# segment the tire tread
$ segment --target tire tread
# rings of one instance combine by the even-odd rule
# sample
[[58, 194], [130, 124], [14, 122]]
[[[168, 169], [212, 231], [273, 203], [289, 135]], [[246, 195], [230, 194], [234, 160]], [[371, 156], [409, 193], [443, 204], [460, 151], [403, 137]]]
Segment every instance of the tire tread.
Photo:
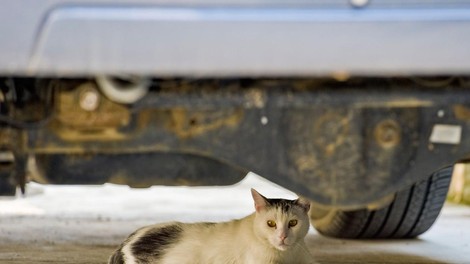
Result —
[[353, 211], [336, 211], [331, 221], [326, 225], [317, 226], [312, 218], [312, 223], [319, 232], [327, 236], [343, 238], [413, 238], [427, 231], [435, 222], [442, 208], [445, 201], [450, 183], [453, 167], [447, 167], [436, 172], [427, 179], [416, 183], [404, 190], [397, 192], [394, 199], [391, 204], [383, 208], [375, 210], [364, 209]]

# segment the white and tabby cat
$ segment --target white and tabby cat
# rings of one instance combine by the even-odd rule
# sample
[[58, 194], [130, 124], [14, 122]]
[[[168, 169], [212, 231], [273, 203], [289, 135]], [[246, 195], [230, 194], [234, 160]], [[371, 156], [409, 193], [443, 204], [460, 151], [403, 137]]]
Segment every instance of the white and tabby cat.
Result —
[[280, 263], [315, 263], [306, 246], [304, 240], [309, 228], [308, 212], [310, 205], [308, 201], [300, 198], [296, 200], [274, 199], [267, 199], [252, 188], [252, 194], [254, 201], [256, 212], [244, 218], [222, 223], [197, 223], [191, 224], [175, 222], [155, 225], [142, 228], [130, 235], [109, 259], [110, 264], [134, 263], [189, 264], [238, 264], [251, 263], [255, 264]]

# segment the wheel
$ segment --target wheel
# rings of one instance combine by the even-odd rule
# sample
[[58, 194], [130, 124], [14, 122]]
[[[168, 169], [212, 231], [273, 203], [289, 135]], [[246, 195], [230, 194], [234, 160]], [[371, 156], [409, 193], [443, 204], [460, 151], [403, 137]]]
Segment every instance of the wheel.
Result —
[[427, 179], [419, 182], [404, 190], [397, 192], [392, 202], [387, 206], [383, 208], [375, 210], [364, 209], [352, 211], [330, 210], [311, 208], [310, 219], [312, 224], [318, 232], [324, 235], [332, 237], [341, 238], [413, 238], [425, 232], [430, 228], [437, 218], [446, 198], [450, 183], [453, 167], [448, 167], [434, 173]]
[[0, 167], [0, 196], [14, 196], [16, 192], [16, 185], [14, 182], [14, 181], [11, 176], [11, 173], [9, 172], [2, 171]]
[[16, 155], [12, 151], [4, 150], [0, 149], [0, 196], [15, 196], [17, 187], [21, 187], [20, 188], [23, 195], [25, 192], [26, 170], [26, 159], [24, 155]]

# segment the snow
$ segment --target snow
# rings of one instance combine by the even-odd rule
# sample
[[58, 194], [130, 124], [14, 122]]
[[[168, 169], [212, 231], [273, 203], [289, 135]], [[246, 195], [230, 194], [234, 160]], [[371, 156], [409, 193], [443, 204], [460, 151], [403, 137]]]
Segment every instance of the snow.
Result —
[[289, 199], [295, 199], [296, 195], [282, 187], [278, 186], [255, 174], [249, 173], [242, 181], [237, 184], [230, 186], [191, 187], [181, 186], [155, 186], [144, 189], [136, 189], [121, 185], [109, 184], [91, 186], [67, 185], [58, 186], [29, 183], [27, 187], [27, 193], [25, 197], [19, 196], [11, 200], [0, 200], [0, 216], [30, 216], [57, 217], [66, 219], [85, 218], [106, 218], [110, 220], [121, 220], [144, 219], [162, 221], [174, 220], [185, 221], [209, 221], [228, 220], [249, 214], [254, 211], [250, 188], [254, 188], [267, 197], [281, 197]]

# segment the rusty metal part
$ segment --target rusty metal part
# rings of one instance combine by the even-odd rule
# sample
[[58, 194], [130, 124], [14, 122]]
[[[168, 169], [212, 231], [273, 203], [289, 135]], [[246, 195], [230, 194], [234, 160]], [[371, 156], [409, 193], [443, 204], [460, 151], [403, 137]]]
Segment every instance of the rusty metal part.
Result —
[[399, 124], [394, 120], [384, 120], [377, 124], [374, 130], [374, 136], [376, 141], [381, 147], [386, 148], [391, 148], [397, 146], [399, 143], [401, 139], [401, 130]]
[[456, 104], [458, 105], [454, 105], [453, 110], [455, 117], [460, 120], [465, 121], [470, 121], [470, 106], [460, 105], [462, 104]]
[[55, 131], [58, 136], [64, 140], [72, 141], [95, 140], [119, 140], [126, 136], [118, 131], [130, 123], [130, 113], [127, 107], [113, 102], [99, 95], [96, 85], [92, 82], [85, 82], [71, 89], [66, 85], [57, 91], [57, 98], [55, 107], [56, 111], [56, 120], [49, 126], [51, 130]]
[[[27, 152], [42, 156], [46, 161], [48, 155], [76, 155], [87, 158], [93, 165], [94, 157], [102, 161], [104, 156], [115, 157], [122, 155], [182, 155], [177, 158], [181, 167], [191, 166], [185, 157], [202, 157], [215, 160], [239, 171], [253, 171], [322, 205], [349, 208], [363, 207], [381, 201], [391, 194], [429, 176], [433, 172], [457, 161], [470, 158], [470, 141], [466, 138], [470, 123], [461, 107], [470, 105], [470, 88], [453, 83], [444, 89], [422, 87], [408, 80], [352, 79], [342, 81], [285, 79], [281, 80], [243, 79], [217, 80], [156, 80], [148, 95], [128, 108], [108, 102], [107, 108], [103, 99], [96, 111], [84, 111], [78, 104], [78, 89], [86, 80], [73, 85], [64, 83], [56, 103], [58, 119], [48, 127], [28, 132]], [[435, 125], [451, 125], [462, 130], [462, 139], [450, 144], [429, 141]], [[137, 178], [126, 181], [133, 173], [119, 173], [109, 169], [110, 175], [97, 177], [102, 181], [107, 177], [113, 181], [141, 186]], [[165, 184], [173, 184], [200, 182], [208, 175], [198, 175], [201, 179], [191, 176], [184, 181], [182, 176], [165, 178]], [[144, 185], [163, 182], [156, 178], [146, 176], [140, 179]], [[57, 176], [48, 180], [54, 183], [68, 180]], [[90, 182], [95, 178], [91, 175], [83, 180]], [[54, 166], [42, 164], [50, 172]], [[77, 135], [65, 137], [64, 132]], [[89, 131], [93, 135], [83, 140]], [[222, 175], [224, 170], [216, 170]], [[122, 117], [126, 122], [120, 123]]]
[[180, 138], [197, 137], [206, 134], [211, 131], [217, 130], [223, 127], [236, 128], [243, 117], [243, 113], [242, 109], [213, 110], [199, 111], [191, 111], [181, 108], [176, 108], [169, 111], [171, 117], [168, 121], [167, 128]]

